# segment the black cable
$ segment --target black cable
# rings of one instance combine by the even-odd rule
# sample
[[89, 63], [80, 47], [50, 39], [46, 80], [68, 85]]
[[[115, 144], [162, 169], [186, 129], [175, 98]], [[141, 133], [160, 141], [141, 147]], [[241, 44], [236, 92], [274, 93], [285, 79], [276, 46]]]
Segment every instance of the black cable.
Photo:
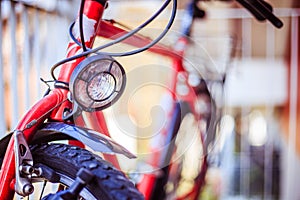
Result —
[[75, 21], [70, 25], [69, 30], [69, 34], [71, 38], [78, 46], [82, 47], [82, 45], [75, 37], [72, 31], [75, 24]]
[[[149, 24], [157, 17], [161, 14], [171, 1], [171, 0], [170, 0], [166, 0], [159, 10], [145, 22], [136, 28], [124, 35], [106, 44], [93, 49], [88, 50], [82, 53], [65, 59], [55, 64], [51, 69], [51, 74], [54, 80], [56, 80], [55, 76], [54, 75], [54, 70], [59, 66], [65, 63], [88, 55], [92, 53], [95, 53], [103, 49], [123, 41], [124, 40], [135, 34], [141, 30], [143, 28]], [[172, 13], [168, 23], [164, 30], [157, 38], [147, 45], [143, 47], [129, 52], [117, 53], [113, 53], [103, 52], [103, 54], [118, 57], [123, 56], [127, 56], [139, 53], [148, 49], [160, 41], [166, 34], [172, 25], [176, 16], [177, 0], [172, 0], [172, 2], [173, 1]]]
[[[76, 22], [75, 21], [70, 25], [69, 30], [69, 36], [71, 37], [72, 41], [73, 41], [79, 46], [82, 48], [82, 43], [76, 38], [75, 37], [72, 31], [74, 26]], [[86, 47], [87, 50], [89, 50], [91, 49]]]
[[[101, 46], [95, 48], [85, 53], [91, 54], [89, 53], [94, 53], [103, 49], [109, 47], [113, 45], [121, 42], [135, 34], [145, 27], [149, 24], [156, 18], [161, 14], [171, 1], [172, 0], [166, 0], [165, 2], [156, 13], [152, 16], [145, 22], [136, 28], [132, 30], [126, 34], [108, 43]], [[158, 38], [162, 38], [170, 28], [175, 18], [177, 5], [177, 0], [173, 0], [173, 5], [172, 14], [170, 18], [169, 22], [162, 34], [159, 35]], [[111, 53], [103, 52], [104, 54], [118, 57], [121, 56], [125, 56], [124, 53]], [[132, 55], [132, 53], [128, 54], [131, 55]], [[151, 45], [152, 46], [155, 44]]]
[[173, 0], [173, 6], [171, 15], [169, 21], [164, 30], [159, 36], [147, 45], [138, 49], [127, 52], [122, 53], [118, 53], [100, 52], [102, 53], [110, 56], [117, 57], [127, 56], [136, 54], [144, 51], [150, 48], [160, 41], [167, 33], [170, 29], [175, 19], [177, 7], [177, 0]]
[[[139, 49], [128, 52], [121, 53], [117, 53], [101, 52], [101, 53], [112, 56], [116, 57], [132, 55], [138, 53], [139, 53], [148, 49], [152, 46], [154, 45], [162, 39], [166, 34], [171, 27], [174, 21], [176, 13], [177, 4], [177, 0], [173, 0], [173, 4], [172, 13], [168, 23], [164, 30], [157, 38], [147, 45]], [[115, 44], [119, 43], [140, 31], [143, 28], [149, 24], [160, 14], [161, 14], [171, 1], [172, 0], [166, 0], [162, 7], [151, 17], [144, 23], [135, 29], [109, 43], [96, 48], [91, 51], [93, 51], [92, 53], [96, 52]]]
[[[82, 45], [78, 39], [74, 36], [73, 31], [74, 26], [76, 22], [75, 20], [69, 27], [69, 36], [71, 37], [72, 41], [74, 41], [78, 46], [82, 47]], [[119, 25], [120, 26], [126, 29], [131, 31], [133, 29], [129, 27], [124, 24], [114, 20], [110, 19], [104, 19], [104, 21], [110, 22], [110, 23]], [[87, 49], [89, 49], [88, 47]]]
[[[173, 4], [173, 7], [171, 16], [168, 23], [165, 28], [163, 32], [155, 39], [147, 45], [138, 49], [127, 52], [114, 53], [106, 52], [101, 52], [101, 54], [107, 55], [115, 57], [119, 57], [133, 55], [141, 52], [146, 50], [150, 48], [157, 43], [164, 37], [171, 27], [174, 21], [176, 15], [177, 1], [175, 0]], [[119, 38], [118, 38], [110, 43], [104, 45], [91, 50], [93, 54], [100, 50], [110, 46], [114, 44], [118, 43], [126, 39], [133, 35], [128, 36], [125, 35], [126, 36], [123, 40], [122, 36]], [[71, 38], [76, 40], [75, 36], [71, 37]], [[133, 34], [135, 34], [139, 31], [138, 29], [138, 31]], [[161, 13], [163, 10], [159, 12]], [[136, 29], [132, 30], [135, 31]], [[153, 18], [152, 22], [154, 20]], [[131, 32], [132, 31], [128, 32], [131, 33]], [[95, 51], [96, 50], [98, 51]]]
[[81, 0], [81, 2], [79, 14], [79, 26], [80, 36], [81, 42], [81, 46], [84, 52], [87, 51], [86, 44], [85, 46], [85, 41], [83, 29], [83, 15], [85, 0]]

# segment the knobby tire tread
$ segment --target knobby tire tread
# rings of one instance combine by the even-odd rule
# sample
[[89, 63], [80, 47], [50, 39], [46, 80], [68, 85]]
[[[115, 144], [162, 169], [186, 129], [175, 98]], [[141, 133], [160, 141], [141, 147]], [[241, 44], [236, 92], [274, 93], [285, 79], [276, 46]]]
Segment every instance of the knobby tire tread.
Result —
[[33, 145], [31, 148], [32, 154], [34, 159], [34, 163], [42, 163], [46, 165], [54, 170], [59, 170], [72, 178], [76, 178], [74, 176], [80, 168], [84, 167], [92, 171], [96, 177], [92, 184], [88, 185], [88, 190], [92, 193], [97, 194], [97, 198], [102, 197], [99, 199], [110, 200], [140, 200], [144, 199], [141, 193], [137, 190], [132, 182], [127, 179], [123, 173], [118, 170], [111, 164], [100, 157], [84, 149], [77, 147], [64, 144], [40, 144], [38, 145]]

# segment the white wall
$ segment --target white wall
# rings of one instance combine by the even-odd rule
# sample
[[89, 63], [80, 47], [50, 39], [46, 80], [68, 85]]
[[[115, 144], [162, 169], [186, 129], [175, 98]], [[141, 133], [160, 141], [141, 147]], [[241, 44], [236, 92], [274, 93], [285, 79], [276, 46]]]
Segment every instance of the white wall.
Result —
[[265, 59], [252, 59], [247, 60], [243, 59], [234, 63], [233, 67], [229, 71], [225, 88], [225, 92], [226, 104], [230, 106], [241, 106], [278, 105], [282, 104], [287, 100], [288, 90], [288, 76], [287, 67], [285, 63], [281, 60], [277, 60], [269, 61]]

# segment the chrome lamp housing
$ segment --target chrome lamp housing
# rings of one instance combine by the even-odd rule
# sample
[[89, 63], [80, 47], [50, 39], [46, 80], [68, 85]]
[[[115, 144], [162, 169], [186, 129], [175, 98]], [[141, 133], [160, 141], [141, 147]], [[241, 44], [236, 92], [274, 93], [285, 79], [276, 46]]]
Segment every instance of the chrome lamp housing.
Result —
[[78, 104], [79, 109], [89, 112], [98, 111], [106, 108], [110, 106], [119, 99], [123, 92], [126, 84], [126, 77], [124, 69], [116, 60], [109, 56], [101, 55], [94, 55], [85, 59], [76, 67], [71, 76], [70, 81], [70, 91], [72, 96], [72, 100]]

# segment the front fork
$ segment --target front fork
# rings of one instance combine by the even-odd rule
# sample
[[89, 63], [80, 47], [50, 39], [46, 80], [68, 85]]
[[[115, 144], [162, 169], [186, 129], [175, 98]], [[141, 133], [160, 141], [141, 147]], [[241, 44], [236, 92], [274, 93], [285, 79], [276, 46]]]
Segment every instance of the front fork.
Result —
[[[31, 182], [24, 180], [29, 177], [32, 172], [37, 170], [30, 167], [32, 164], [32, 157], [29, 149], [27, 143], [31, 138], [36, 131], [38, 127], [49, 115], [51, 110], [64, 101], [64, 97], [66, 96], [66, 91], [60, 90], [54, 90], [53, 92], [40, 101], [34, 106], [28, 112], [18, 126], [11, 139], [6, 150], [6, 153], [3, 160], [0, 175], [0, 200], [6, 199], [5, 200], [13, 199], [14, 193], [15, 191], [21, 194], [32, 193], [32, 188], [29, 183]], [[22, 174], [20, 171], [21, 168]]]

